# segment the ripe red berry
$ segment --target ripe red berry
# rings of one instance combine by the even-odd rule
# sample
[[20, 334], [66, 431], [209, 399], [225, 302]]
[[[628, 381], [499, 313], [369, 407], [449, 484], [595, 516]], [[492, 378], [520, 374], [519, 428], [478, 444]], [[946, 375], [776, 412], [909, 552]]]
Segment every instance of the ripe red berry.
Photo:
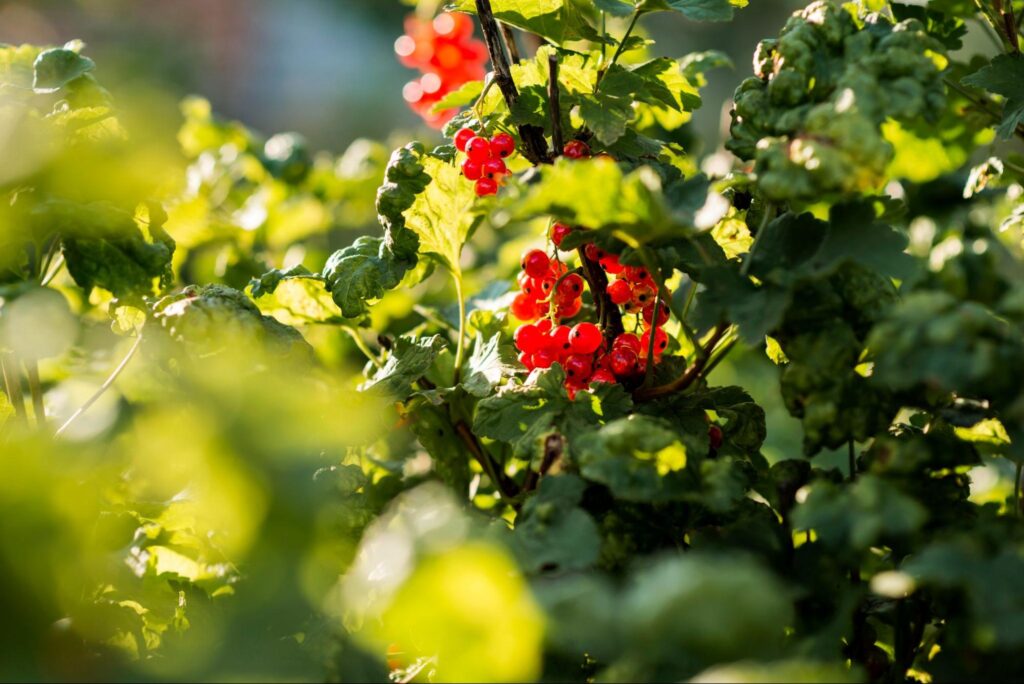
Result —
[[717, 450], [722, 446], [724, 439], [723, 431], [718, 425], [710, 425], [708, 431], [710, 446], [712, 450]]
[[515, 141], [508, 133], [500, 132], [493, 137], [490, 142], [492, 151], [494, 155], [500, 158], [508, 158], [515, 150]]
[[598, 262], [606, 255], [606, 252], [592, 243], [588, 243], [584, 249], [585, 255], [588, 260]]
[[639, 284], [633, 287], [633, 302], [640, 307], [645, 307], [651, 304], [655, 301], [655, 289]]
[[549, 275], [551, 265], [551, 261], [545, 252], [537, 248], [526, 253], [523, 257], [521, 263], [523, 271], [533, 278], [541, 279]]
[[589, 147], [584, 141], [574, 140], [565, 144], [563, 150], [563, 155], [571, 159], [581, 159], [590, 157], [591, 151]]
[[546, 333], [550, 332], [554, 324], [549, 318], [543, 318], [536, 323], [536, 325], [541, 332]]
[[619, 258], [615, 255], [611, 254], [607, 254], [599, 260], [599, 264], [605, 272], [614, 275], [621, 274], [624, 268], [623, 265], [619, 262]]
[[599, 368], [594, 372], [590, 378], [590, 384], [599, 383], [616, 383], [616, 376], [609, 370], [605, 368]]
[[492, 158], [483, 162], [482, 167], [483, 175], [487, 177], [495, 180], [499, 179], [508, 173], [508, 170], [505, 162], [498, 158]]
[[482, 177], [483, 173], [481, 164], [471, 159], [466, 159], [461, 166], [463, 176], [470, 181], [477, 181]]
[[517, 358], [519, 362], [529, 370], [533, 369], [532, 355], [524, 352], [520, 352]]
[[518, 327], [514, 334], [514, 341], [517, 349], [525, 353], [532, 354], [540, 349], [543, 345], [544, 334], [535, 325], [529, 324], [525, 324]]
[[454, 142], [456, 149], [462, 152], [466, 152], [467, 144], [472, 138], [476, 137], [476, 133], [471, 129], [467, 127], [464, 127], [457, 132], [454, 138]]
[[485, 137], [475, 136], [467, 142], [466, 148], [465, 152], [469, 158], [482, 164], [482, 163], [491, 158], [491, 146], [489, 141]]
[[633, 296], [633, 290], [628, 281], [621, 279], [617, 279], [608, 285], [607, 289], [607, 293], [612, 302], [617, 305], [622, 305], [630, 301]]
[[554, 350], [545, 348], [533, 353], [532, 360], [535, 367], [543, 369], [550, 368], [558, 359], [558, 358]]
[[510, 306], [510, 312], [518, 319], [526, 321], [532, 321], [538, 318], [538, 304], [536, 299], [524, 293], [521, 293], [515, 297]]
[[[658, 308], [658, 314], [656, 322], [652, 325], [659, 326], [663, 325], [670, 319], [670, 310], [667, 304], [663, 300]], [[655, 308], [653, 304], [650, 304], [643, 309], [643, 319], [648, 326], [651, 326], [654, 318], [654, 312]]]
[[543, 278], [534, 279], [535, 286], [539, 292], [539, 298], [547, 299], [555, 288], [556, 279], [551, 277], [547, 277]]
[[584, 279], [577, 272], [563, 277], [557, 287], [557, 296], [561, 299], [570, 300], [578, 297], [582, 295], [584, 287]]
[[577, 315], [582, 308], [582, 300], [578, 298], [571, 302], [563, 304], [559, 304], [557, 307], [556, 314], [560, 319], [569, 319]]
[[613, 348], [624, 348], [629, 349], [640, 355], [642, 349], [641, 339], [632, 333], [624, 333], [615, 338], [613, 344]]
[[624, 347], [620, 347], [612, 350], [608, 355], [608, 367], [614, 375], [620, 378], [628, 377], [636, 373], [638, 367], [639, 361], [637, 354], [630, 349]]
[[573, 327], [569, 335], [569, 339], [572, 346], [573, 353], [578, 354], [592, 354], [600, 347], [603, 337], [599, 327], [593, 323], [587, 322], [577, 324]]
[[481, 178], [476, 181], [475, 189], [476, 195], [482, 197], [497, 194], [498, 190], [498, 183], [494, 180], [490, 178]]
[[552, 225], [551, 232], [551, 239], [556, 247], [560, 247], [564, 239], [572, 232], [572, 228], [565, 224], [556, 222]]
[[569, 339], [570, 331], [570, 327], [563, 325], [559, 325], [552, 328], [548, 335], [548, 343], [556, 355], [564, 358], [573, 349]]
[[[668, 337], [664, 330], [660, 328], [654, 328], [654, 350], [655, 358], [659, 356], [668, 348]], [[641, 354], [646, 355], [650, 346], [651, 330], [644, 332], [641, 338]]]
[[578, 354], [574, 354], [567, 357], [563, 364], [567, 379], [575, 383], [585, 383], [590, 377], [592, 373], [592, 360], [590, 357]]

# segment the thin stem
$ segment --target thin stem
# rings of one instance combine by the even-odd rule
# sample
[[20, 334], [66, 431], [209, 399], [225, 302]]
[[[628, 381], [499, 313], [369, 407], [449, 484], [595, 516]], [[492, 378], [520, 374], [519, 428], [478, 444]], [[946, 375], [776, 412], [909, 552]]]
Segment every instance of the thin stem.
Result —
[[124, 358], [98, 390], [77, 410], [64, 422], [56, 432], [54, 436], [59, 436], [63, 433], [103, 395], [114, 383], [140, 348], [143, 338], [140, 334]]
[[503, 497], [510, 500], [515, 498], [518, 494], [515, 484], [493, 460], [490, 455], [484, 449], [467, 425], [462, 421], [456, 421], [455, 428], [457, 433], [488, 476], [501, 493]]
[[552, 131], [552, 145], [553, 149], [552, 156], [559, 156], [563, 149], [563, 134], [561, 125], [560, 102], [559, 69], [558, 54], [553, 52], [549, 57], [548, 63], [549, 69], [549, 77], [548, 90]]
[[617, 306], [611, 301], [607, 294], [608, 281], [604, 271], [597, 262], [591, 261], [586, 255], [585, 250], [582, 246], [577, 249], [581, 264], [581, 268], [592, 294], [597, 312], [599, 324], [610, 347], [613, 340], [624, 332], [622, 319]]
[[632, 16], [630, 23], [617, 48], [608, 64], [598, 75], [595, 86], [596, 91], [604, 76], [615, 64], [624, 51], [628, 40], [636, 26], [640, 16], [640, 11], [635, 11]]
[[514, 64], [520, 63], [521, 58], [512, 27], [502, 22], [499, 22], [505, 42], [507, 47], [511, 62]]
[[[1001, 113], [996, 109], [994, 103], [990, 102], [987, 98], [975, 96], [975, 95], [951, 79], [944, 79], [946, 86], [956, 91], [977, 107], [987, 114], [996, 122], [1001, 122], [1003, 117]], [[1024, 138], [1024, 125], [1018, 125], [1014, 131], [1017, 136]]]
[[652, 316], [647, 353], [647, 361], [644, 380], [642, 386], [644, 388], [649, 388], [653, 379], [654, 361], [654, 351], [656, 340], [656, 332], [658, 328], [658, 320], [662, 298], [662, 287], [661, 280], [659, 277], [659, 283], [655, 301], [654, 310]]
[[465, 342], [466, 308], [461, 277], [453, 274], [458, 302], [459, 310], [459, 323], [457, 336], [456, 352], [453, 384], [457, 385], [459, 381], [461, 368], [463, 360]]
[[49, 270], [49, 274], [44, 276], [40, 286], [46, 287], [60, 272], [65, 264], [65, 260], [62, 254], [57, 257], [55, 266]]
[[730, 327], [725, 323], [717, 325], [705, 346], [707, 351], [705, 355], [697, 357], [692, 365], [679, 377], [667, 384], [651, 388], [640, 388], [634, 395], [634, 399], [638, 401], [645, 401], [672, 394], [685, 390], [700, 378], [707, 364], [712, 352]]
[[740, 271], [742, 276], [747, 276], [752, 265], [754, 255], [764, 233], [773, 212], [773, 208], [771, 204], [764, 206], [764, 213], [758, 229], [750, 248], [744, 258]]
[[45, 430], [46, 422], [44, 398], [39, 374], [37, 361], [32, 360], [23, 362], [28, 382], [33, 406], [34, 418], [37, 429], [41, 430]]
[[713, 355], [707, 362], [704, 369], [703, 374], [705, 378], [709, 377], [711, 373], [721, 361], [725, 359], [739, 341], [738, 335], [733, 335], [727, 339], [715, 349]]
[[0, 354], [0, 367], [5, 385], [5, 389], [8, 399], [14, 407], [16, 416], [20, 422], [27, 423], [27, 413], [24, 400], [23, 390], [20, 377], [17, 371], [17, 363], [13, 354]]
[[350, 326], [340, 326], [350, 337], [359, 351], [378, 369], [382, 368], [382, 363], [369, 347], [358, 331]]

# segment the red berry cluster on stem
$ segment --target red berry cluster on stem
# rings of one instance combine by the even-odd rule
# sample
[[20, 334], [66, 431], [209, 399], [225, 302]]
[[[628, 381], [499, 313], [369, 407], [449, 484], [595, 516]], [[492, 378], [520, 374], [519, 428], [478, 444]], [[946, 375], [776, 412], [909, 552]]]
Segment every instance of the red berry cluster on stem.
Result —
[[466, 155], [461, 167], [463, 176], [468, 180], [475, 183], [475, 191], [478, 196], [495, 195], [504, 178], [509, 172], [504, 160], [515, 152], [515, 141], [509, 133], [500, 132], [489, 139], [470, 128], [462, 128], [455, 134], [454, 141], [456, 149]]
[[457, 108], [434, 113], [433, 108], [445, 95], [468, 82], [483, 79], [486, 73], [487, 51], [483, 42], [473, 39], [473, 21], [467, 15], [455, 13], [442, 13], [431, 21], [411, 15], [405, 21], [405, 34], [396, 40], [394, 48], [400, 62], [407, 67], [421, 70], [422, 76], [406, 84], [403, 90], [403, 97], [413, 110], [429, 125], [439, 129], [457, 113]]

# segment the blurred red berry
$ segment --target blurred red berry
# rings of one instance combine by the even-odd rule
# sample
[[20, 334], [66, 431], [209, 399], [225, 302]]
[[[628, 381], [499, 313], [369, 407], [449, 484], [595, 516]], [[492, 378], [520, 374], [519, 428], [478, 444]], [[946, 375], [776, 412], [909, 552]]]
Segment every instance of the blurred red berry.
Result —
[[488, 178], [481, 178], [476, 181], [475, 191], [478, 196], [487, 196], [496, 194], [498, 190], [498, 185], [495, 180]]
[[470, 181], [477, 181], [483, 176], [482, 167], [480, 163], [470, 159], [466, 159], [462, 165], [462, 173], [465, 178]]
[[556, 222], [552, 225], [551, 232], [551, 239], [556, 247], [560, 247], [564, 239], [572, 232], [572, 228], [565, 224]]
[[503, 159], [509, 157], [515, 150], [515, 142], [511, 135], [503, 132], [500, 132], [491, 139], [491, 148], [495, 156]]
[[526, 253], [522, 258], [521, 265], [523, 271], [533, 278], [543, 278], [549, 275], [549, 271], [551, 264], [549, 257], [543, 250], [535, 249]]
[[565, 144], [563, 150], [563, 155], [571, 159], [581, 159], [590, 157], [591, 153], [589, 146], [584, 141], [574, 140]]
[[617, 279], [608, 285], [606, 292], [613, 303], [617, 305], [622, 305], [630, 301], [633, 296], [633, 290], [629, 283], [623, 279]]

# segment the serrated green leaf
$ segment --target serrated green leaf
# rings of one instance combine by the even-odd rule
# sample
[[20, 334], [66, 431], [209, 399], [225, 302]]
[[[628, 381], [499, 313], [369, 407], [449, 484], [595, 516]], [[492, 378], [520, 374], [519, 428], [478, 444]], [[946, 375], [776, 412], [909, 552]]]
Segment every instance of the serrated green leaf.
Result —
[[511, 545], [520, 563], [528, 573], [580, 571], [591, 567], [598, 559], [601, 543], [597, 526], [589, 515], [578, 507], [586, 485], [580, 478], [574, 475], [545, 476], [541, 481], [536, 495], [527, 501], [513, 531]]
[[710, 21], [714, 22], [729, 21], [733, 18], [733, 3], [728, 0], [640, 0], [637, 4], [637, 10], [641, 12], [676, 11], [681, 13], [689, 19], [696, 21]]
[[457, 276], [461, 275], [461, 254], [463, 246], [483, 218], [471, 209], [476, 198], [473, 184], [466, 182], [458, 168], [428, 156], [423, 161], [423, 170], [432, 180], [403, 213], [406, 227], [418, 236], [420, 253], [433, 255], [451, 272]]
[[[495, 18], [502, 22], [540, 36], [560, 45], [570, 41], [583, 40], [600, 41], [601, 37], [591, 23], [594, 18], [594, 5], [587, 0], [492, 0], [491, 4]], [[455, 0], [452, 6], [459, 11], [475, 12], [475, 0]]]
[[398, 286], [413, 263], [396, 258], [387, 247], [385, 239], [364, 236], [359, 238], [350, 246], [333, 254], [328, 260], [322, 273], [327, 288], [344, 318], [358, 318], [366, 315], [371, 304], [383, 297], [386, 292]]
[[480, 334], [476, 336], [472, 353], [466, 364], [466, 370], [462, 384], [465, 390], [473, 396], [484, 397], [490, 394], [495, 386], [499, 384], [504, 376], [509, 375], [513, 368], [512, 363], [516, 357], [513, 350], [502, 345], [502, 336], [499, 332], [486, 339]]
[[962, 79], [962, 83], [989, 91], [1005, 98], [1003, 116], [997, 132], [1004, 140], [1012, 137], [1018, 126], [1024, 123], [1024, 56], [1019, 53], [1003, 54], [994, 58], [990, 64]]
[[415, 337], [401, 336], [395, 342], [394, 347], [383, 367], [377, 370], [371, 378], [360, 386], [361, 391], [379, 391], [400, 399], [410, 394], [412, 383], [420, 379], [427, 372], [446, 345], [443, 339], [438, 334], [430, 337]]

